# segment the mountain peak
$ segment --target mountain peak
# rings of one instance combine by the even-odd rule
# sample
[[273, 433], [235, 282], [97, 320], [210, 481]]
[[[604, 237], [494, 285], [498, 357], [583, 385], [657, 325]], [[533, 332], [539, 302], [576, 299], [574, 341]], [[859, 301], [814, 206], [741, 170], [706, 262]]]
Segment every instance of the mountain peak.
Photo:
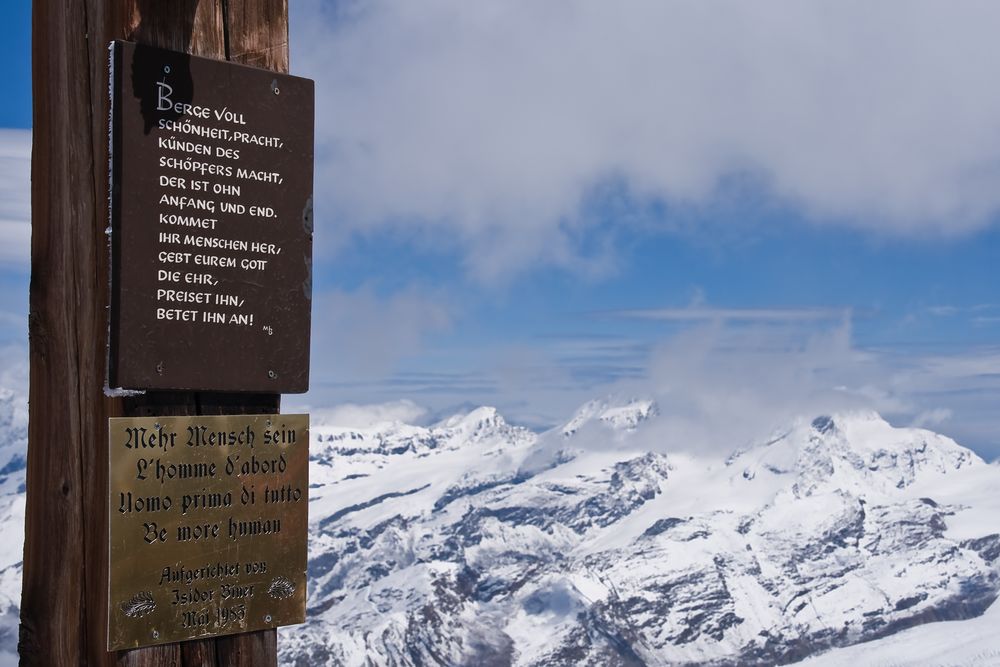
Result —
[[447, 443], [448, 447], [460, 447], [466, 444], [479, 444], [483, 443], [503, 446], [506, 443], [525, 443], [534, 440], [536, 434], [523, 427], [510, 425], [494, 407], [482, 406], [464, 414], [456, 414], [432, 426], [429, 431], [443, 443]]
[[944, 436], [922, 429], [893, 426], [873, 410], [856, 410], [820, 415], [810, 419], [798, 419], [788, 428], [765, 442], [735, 454], [726, 463], [738, 467], [744, 479], [751, 480], [759, 476], [789, 476], [795, 480], [792, 489], [796, 495], [809, 495], [819, 488], [832, 485], [840, 488], [873, 487], [883, 490], [902, 489], [925, 475], [943, 474], [982, 462], [976, 454]]
[[499, 426], [506, 425], [505, 420], [493, 406], [480, 406], [466, 413], [455, 414], [434, 425], [434, 429], [446, 429], [473, 430], [486, 426]]
[[632, 431], [641, 423], [659, 414], [657, 403], [650, 399], [631, 398], [620, 400], [606, 398], [592, 400], [582, 405], [562, 428], [562, 433], [567, 436], [572, 435], [588, 422], [599, 422], [607, 425], [616, 430]]
[[840, 411], [816, 416], [809, 422], [811, 427], [819, 433], [828, 433], [837, 429], [838, 425], [875, 424], [890, 428], [894, 428], [876, 411], [869, 409], [854, 409], [856, 410]]

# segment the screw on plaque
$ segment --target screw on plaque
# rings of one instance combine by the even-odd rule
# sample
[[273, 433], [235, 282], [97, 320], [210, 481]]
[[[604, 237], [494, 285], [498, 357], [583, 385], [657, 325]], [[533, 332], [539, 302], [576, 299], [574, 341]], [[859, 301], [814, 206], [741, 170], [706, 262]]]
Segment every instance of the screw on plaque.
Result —
[[169, 74], [171, 71], [171, 69], [169, 65], [165, 65], [163, 69], [164, 73]]
[[277, 376], [276, 372], [272, 370], [269, 370], [268, 373], [268, 377], [271, 379], [275, 379]]
[[160, 423], [155, 423], [154, 425], [154, 429], [157, 430], [161, 430], [161, 428], [162, 428]]
[[273, 79], [271, 85], [272, 90], [274, 95], [278, 95], [280, 94], [280, 90], [278, 86], [277, 81], [276, 79]]
[[268, 614], [264, 616], [264, 619], [265, 623], [271, 623], [272, 621], [272, 616], [269, 614]]
[[153, 630], [152, 633], [152, 637], [154, 640], [159, 638], [160, 635], [158, 631], [157, 630]]
[[155, 369], [158, 374], [162, 374], [164, 369], [164, 367], [163, 362], [158, 362], [155, 368]]

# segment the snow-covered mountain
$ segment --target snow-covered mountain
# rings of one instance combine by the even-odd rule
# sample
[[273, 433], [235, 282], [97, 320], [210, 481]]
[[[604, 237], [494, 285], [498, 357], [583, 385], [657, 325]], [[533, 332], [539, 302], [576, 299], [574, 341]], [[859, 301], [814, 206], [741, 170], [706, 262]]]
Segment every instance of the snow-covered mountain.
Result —
[[[363, 427], [349, 427], [318, 412], [312, 422], [308, 622], [280, 630], [280, 660], [287, 665], [765, 665], [807, 660], [816, 665], [1000, 665], [1000, 640], [994, 631], [1000, 587], [1000, 470], [948, 438], [920, 429], [894, 428], [872, 412], [811, 416], [727, 455], [692, 452], [685, 444], [658, 441], [658, 408], [651, 400], [591, 401], [559, 427], [541, 434], [508, 424], [493, 408], [480, 408], [425, 426], [366, 419]], [[23, 510], [25, 418], [22, 398], [0, 391], [0, 545], [0, 665], [16, 651]]]
[[913, 625], [981, 616], [1000, 592], [1000, 470], [945, 437], [920, 429], [894, 428], [872, 412], [834, 414], [801, 421], [726, 458], [691, 454], [679, 443], [653, 442], [642, 434], [658, 413], [652, 401], [594, 401], [584, 406], [563, 426], [541, 435], [510, 426], [494, 410], [483, 408], [424, 429], [391, 422], [358, 429], [313, 424], [309, 622], [281, 631], [281, 660], [293, 665], [710, 665], [787, 663], [837, 647], [890, 636]]
[[16, 664], [16, 651], [18, 632], [23, 548], [25, 456], [27, 439], [27, 404], [24, 398], [4, 388], [0, 388], [0, 665]]

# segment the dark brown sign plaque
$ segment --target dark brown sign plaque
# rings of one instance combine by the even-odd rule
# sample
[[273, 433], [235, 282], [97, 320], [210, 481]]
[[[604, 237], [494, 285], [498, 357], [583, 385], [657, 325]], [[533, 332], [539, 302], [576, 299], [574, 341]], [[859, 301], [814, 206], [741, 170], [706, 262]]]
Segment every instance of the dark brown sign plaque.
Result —
[[108, 382], [110, 388], [203, 390], [299, 393], [308, 390], [309, 342], [312, 275], [312, 220], [314, 89], [312, 80], [125, 42], [112, 43], [111, 204], [112, 277]]
[[305, 621], [305, 608], [308, 511], [308, 415], [278, 415], [117, 418], [109, 419], [109, 597], [108, 650], [116, 650], [276, 627]]

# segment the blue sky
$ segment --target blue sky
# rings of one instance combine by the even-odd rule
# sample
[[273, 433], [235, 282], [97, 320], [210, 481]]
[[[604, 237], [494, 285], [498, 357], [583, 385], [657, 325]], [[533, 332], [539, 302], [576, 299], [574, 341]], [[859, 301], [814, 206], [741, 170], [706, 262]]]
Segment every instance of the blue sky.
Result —
[[[996, 415], [1000, 393], [1000, 298], [993, 268], [1000, 255], [1000, 97], [994, 86], [1000, 52], [990, 31], [1000, 10], [988, 3], [772, 3], [562, 3], [384, 2], [326, 3], [302, 0], [291, 7], [292, 71], [317, 81], [317, 208], [313, 389], [286, 406], [391, 403], [404, 416], [430, 418], [465, 405], [493, 404], [512, 420], [539, 427], [556, 423], [589, 397], [652, 394], [668, 417], [721, 425], [696, 446], [734, 447], [794, 414], [873, 406], [899, 425], [922, 424], [956, 437], [991, 458], [1000, 454]], [[10, 360], [22, 349], [27, 282], [25, 132], [0, 134], [0, 219], [7, 249], [0, 254], [0, 331]], [[8, 3], [2, 8], [11, 91], [0, 108], [0, 128], [26, 128], [31, 124], [27, 3]]]

